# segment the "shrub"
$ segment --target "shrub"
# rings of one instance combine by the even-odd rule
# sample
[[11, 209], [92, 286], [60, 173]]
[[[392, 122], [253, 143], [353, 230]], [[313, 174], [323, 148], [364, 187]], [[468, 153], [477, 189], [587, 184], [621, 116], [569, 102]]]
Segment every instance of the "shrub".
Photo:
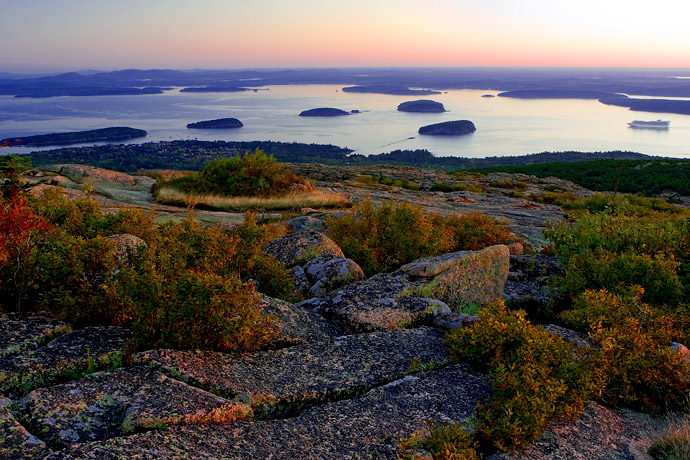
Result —
[[502, 450], [521, 445], [537, 438], [550, 420], [561, 415], [575, 415], [584, 410], [584, 402], [601, 388], [605, 379], [601, 370], [596, 368], [581, 349], [574, 349], [561, 338], [553, 335], [531, 324], [525, 317], [524, 310], [508, 312], [502, 302], [497, 302], [478, 312], [480, 321], [470, 327], [452, 331], [447, 336], [447, 345], [454, 361], [467, 361], [488, 373], [492, 380], [493, 394], [486, 404], [479, 408], [480, 421], [477, 434], [485, 441]]
[[477, 452], [478, 443], [474, 440], [472, 435], [467, 432], [467, 428], [463, 424], [455, 423], [447, 424], [428, 422], [428, 430], [417, 433], [408, 439], [403, 441], [399, 445], [401, 460], [420, 460], [424, 458], [417, 452], [421, 450], [432, 453], [434, 460], [478, 460], [482, 457]]
[[232, 196], [271, 196], [286, 192], [294, 185], [310, 188], [308, 184], [293, 173], [286, 169], [284, 165], [276, 162], [273, 156], [266, 156], [262, 151], [257, 149], [254, 153], [249, 153], [231, 158], [215, 159], [208, 162], [200, 173], [192, 175], [172, 178], [167, 181], [160, 181], [157, 187], [171, 186], [187, 193]]
[[390, 200], [375, 208], [369, 199], [358, 206], [355, 213], [346, 214], [342, 218], [328, 218], [329, 236], [340, 246], [347, 257], [356, 261], [367, 275], [389, 271], [421, 257], [433, 256], [454, 251], [481, 249], [494, 244], [513, 242], [517, 240], [506, 227], [491, 218], [475, 213], [447, 217], [434, 214], [425, 215], [421, 207], [407, 203], [396, 203]]

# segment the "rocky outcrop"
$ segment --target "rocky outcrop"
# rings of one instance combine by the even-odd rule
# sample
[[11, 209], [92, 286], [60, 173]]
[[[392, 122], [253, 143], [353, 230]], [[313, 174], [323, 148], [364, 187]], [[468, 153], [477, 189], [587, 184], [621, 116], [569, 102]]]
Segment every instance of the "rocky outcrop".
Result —
[[442, 103], [426, 99], [422, 99], [424, 100], [408, 101], [404, 102], [398, 105], [397, 110], [404, 112], [429, 113], [441, 113], [446, 111]]
[[60, 336], [35, 350], [30, 350], [0, 359], [0, 393], [8, 395], [19, 396], [35, 389], [71, 380], [85, 373], [105, 368], [120, 366], [132, 333], [128, 329], [112, 327], [106, 328], [90, 327]]
[[69, 448], [50, 456], [50, 460], [85, 459], [113, 460], [121, 458], [173, 459], [192, 455], [197, 459], [249, 459], [270, 458], [276, 460], [288, 460], [314, 458], [329, 460], [376, 458], [382, 460], [396, 460], [398, 442], [427, 427], [428, 421], [445, 422], [462, 422], [475, 414], [477, 404], [485, 400], [490, 391], [486, 378], [463, 364], [404, 378], [374, 389], [357, 397], [312, 408], [291, 419], [227, 425], [187, 426], [172, 427], [163, 432], [153, 431]]
[[546, 307], [553, 302], [558, 301], [560, 298], [557, 287], [551, 285], [554, 278], [563, 274], [563, 269], [558, 258], [541, 255], [519, 255], [510, 257], [510, 269], [503, 293], [507, 303], [512, 308], [526, 309], [533, 317], [538, 317], [543, 314]]
[[359, 265], [350, 259], [327, 254], [313, 259], [305, 264], [303, 268], [307, 280], [310, 286], [309, 293], [311, 296], [318, 297], [323, 296], [334, 289], [366, 278], [364, 273]]
[[39, 348], [57, 337], [66, 333], [71, 332], [71, 327], [61, 321], [48, 317], [39, 315], [35, 316], [30, 316], [15, 314], [0, 315], [0, 359], [26, 354]]
[[459, 120], [457, 121], [450, 121], [424, 126], [418, 129], [418, 133], [422, 135], [463, 135], [470, 134], [476, 131], [475, 125], [470, 120]]
[[290, 219], [286, 224], [289, 229], [294, 233], [298, 233], [310, 231], [318, 232], [322, 233], [326, 233], [327, 229], [325, 222], [322, 220], [314, 217], [306, 216], [301, 216], [294, 218]]
[[134, 176], [124, 173], [86, 165], [74, 164], [63, 164], [61, 165], [48, 165], [40, 167], [38, 171], [44, 171], [59, 174], [66, 177], [75, 182], [84, 183], [89, 180], [109, 182], [130, 186], [140, 186], [151, 187], [156, 181], [148, 176]]
[[19, 423], [9, 409], [12, 401], [6, 398], [0, 397], [0, 458], [5, 459], [16, 459], [35, 460], [42, 459], [51, 452], [44, 442], [28, 432], [25, 427]]
[[176, 424], [220, 422], [226, 423], [253, 418], [251, 410], [246, 404], [229, 401], [165, 376], [145, 365], [132, 368], [101, 372], [85, 376], [77, 381], [32, 391], [18, 403], [17, 416], [33, 431], [41, 434], [43, 440], [54, 447], [63, 447], [70, 444], [101, 440]]
[[465, 305], [475, 303], [485, 305], [501, 297], [509, 266], [509, 252], [506, 246], [498, 245], [479, 251], [447, 254], [439, 257], [420, 259], [392, 273], [382, 273], [336, 290], [324, 297], [310, 299], [299, 304], [303, 307], [310, 308], [335, 321], [347, 331], [358, 332], [401, 328], [431, 321], [435, 315], [461, 309]]
[[141, 238], [131, 234], [117, 234], [106, 237], [107, 239], [113, 241], [115, 246], [115, 252], [117, 261], [120, 266], [132, 266], [138, 253], [147, 247], [146, 242]]
[[255, 353], [240, 357], [220, 353], [161, 350], [142, 353], [134, 357], [134, 362], [146, 363], [166, 374], [226, 398], [241, 401], [250, 405], [259, 419], [292, 416], [315, 404], [347, 398], [413, 373], [417, 373], [430, 364], [445, 364], [449, 358], [441, 331], [428, 328], [420, 329], [391, 331], [337, 337], [329, 340], [282, 349]]

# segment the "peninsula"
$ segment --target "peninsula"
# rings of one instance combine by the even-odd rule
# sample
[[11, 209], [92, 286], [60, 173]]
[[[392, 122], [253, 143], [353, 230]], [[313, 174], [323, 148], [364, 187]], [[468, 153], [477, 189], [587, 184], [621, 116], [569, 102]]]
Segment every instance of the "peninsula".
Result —
[[614, 98], [618, 98], [625, 97], [619, 94], [598, 91], [584, 90], [545, 89], [532, 89], [530, 90], [518, 90], [503, 92], [498, 94], [499, 97], [506, 97], [524, 99], [591, 99]]
[[250, 90], [244, 87], [228, 86], [204, 86], [202, 87], [187, 87], [180, 89], [180, 92], [193, 92], [197, 93], [212, 92], [244, 92]]
[[345, 87], [341, 90], [345, 92], [360, 93], [387, 94], [390, 95], [424, 95], [441, 94], [440, 91], [425, 89], [410, 89], [409, 87], [401, 86], [368, 85], [360, 85], [358, 86]]
[[431, 100], [425, 99], [421, 99], [423, 100], [407, 101], [402, 103], [398, 105], [397, 110], [403, 112], [428, 113], [441, 113], [446, 111], [444, 106], [442, 103]]
[[147, 136], [147, 131], [128, 127], [110, 127], [100, 129], [76, 132], [56, 133], [37, 135], [22, 137], [14, 137], [5, 139], [1, 142], [14, 146], [30, 146], [34, 147], [67, 145], [83, 143], [123, 141]]
[[222, 118], [220, 119], [208, 120], [187, 124], [187, 129], [230, 129], [239, 128], [244, 126], [242, 122], [235, 118]]

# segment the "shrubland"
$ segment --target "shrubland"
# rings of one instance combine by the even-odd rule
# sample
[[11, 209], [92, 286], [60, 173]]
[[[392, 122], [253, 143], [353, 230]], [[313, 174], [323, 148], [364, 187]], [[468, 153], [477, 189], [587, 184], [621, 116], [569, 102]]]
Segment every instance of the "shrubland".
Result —
[[[292, 275], [272, 257], [264, 254], [261, 248], [272, 234], [266, 227], [257, 224], [253, 214], [247, 213], [244, 223], [230, 230], [199, 225], [191, 216], [181, 222], [155, 225], [151, 217], [136, 209], [125, 209], [113, 214], [103, 213], [98, 203], [86, 197], [75, 200], [64, 199], [54, 189], [35, 197], [20, 187], [17, 175], [7, 171], [16, 166], [10, 157], [0, 157], [4, 180], [0, 216], [0, 229], [4, 237], [0, 246], [0, 308], [7, 312], [37, 310], [50, 311], [78, 327], [97, 324], [130, 326], [140, 347], [202, 348], [229, 351], [246, 351], [265, 346], [277, 333], [275, 320], [260, 311], [257, 290], [276, 297], [289, 298], [293, 291]], [[125, 233], [137, 241], [128, 253], [111, 236]]]

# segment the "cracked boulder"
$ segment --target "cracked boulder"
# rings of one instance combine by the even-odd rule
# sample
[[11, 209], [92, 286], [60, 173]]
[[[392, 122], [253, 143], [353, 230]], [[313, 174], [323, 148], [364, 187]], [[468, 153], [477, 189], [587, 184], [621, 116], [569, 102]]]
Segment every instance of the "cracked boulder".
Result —
[[427, 427], [427, 421], [445, 423], [465, 421], [476, 413], [477, 403], [484, 402], [491, 392], [487, 377], [475, 372], [465, 365], [454, 365], [443, 369], [408, 377], [373, 389], [366, 393], [348, 400], [320, 405], [289, 419], [227, 425], [193, 425], [172, 427], [162, 432], [153, 431], [65, 449], [50, 456], [49, 460], [86, 459], [113, 460], [123, 458], [167, 459], [193, 457], [197, 459], [255, 459], [288, 460], [314, 458], [325, 460], [366, 459], [397, 460], [398, 442]]
[[128, 329], [115, 327], [90, 327], [62, 335], [41, 347], [15, 356], [0, 358], [0, 393], [16, 396], [21, 396], [34, 389], [76, 379], [85, 373], [119, 366], [129, 345], [131, 333]]
[[165, 376], [146, 366], [102, 372], [88, 375], [77, 381], [33, 391], [19, 402], [17, 412], [20, 419], [50, 445], [57, 447], [115, 437], [177, 424], [220, 422], [226, 423], [251, 418], [251, 409], [243, 404], [229, 401]]
[[327, 229], [325, 222], [322, 220], [314, 217], [308, 216], [300, 216], [289, 220], [286, 224], [288, 228], [292, 230], [293, 233], [298, 233], [312, 231], [316, 232], [325, 233]]
[[513, 308], [525, 309], [531, 316], [540, 316], [551, 302], [559, 300], [558, 292], [551, 287], [551, 280], [563, 274], [563, 269], [557, 257], [552, 257], [541, 255], [533, 256], [510, 256], [510, 270], [503, 295], [509, 305]]
[[289, 416], [315, 404], [345, 398], [426, 368], [445, 364], [449, 358], [441, 331], [429, 328], [410, 329], [338, 337], [331, 340], [278, 350], [253, 353], [240, 357], [223, 353], [167, 350], [147, 351], [134, 356], [134, 361], [155, 366], [159, 371], [195, 386], [228, 398], [235, 398], [251, 405], [257, 417]]
[[333, 255], [337, 257], [344, 257], [341, 249], [335, 242], [325, 235], [321, 233], [312, 231], [302, 231], [304, 232], [294, 233], [281, 238], [278, 238], [264, 245], [264, 251], [273, 256], [288, 267], [292, 267], [298, 265], [303, 265], [307, 262], [319, 256], [327, 254]]
[[11, 401], [0, 396], [0, 458], [5, 459], [20, 459], [33, 460], [42, 459], [51, 452], [45, 443], [28, 432], [14, 417], [10, 410]]
[[71, 332], [71, 327], [60, 321], [44, 316], [34, 315], [6, 314], [0, 316], [0, 359], [37, 349], [60, 335]]
[[307, 279], [310, 285], [309, 292], [311, 296], [320, 297], [337, 288], [366, 278], [361, 268], [357, 263], [350, 259], [329, 254], [325, 254], [313, 259], [305, 264], [303, 268]]

